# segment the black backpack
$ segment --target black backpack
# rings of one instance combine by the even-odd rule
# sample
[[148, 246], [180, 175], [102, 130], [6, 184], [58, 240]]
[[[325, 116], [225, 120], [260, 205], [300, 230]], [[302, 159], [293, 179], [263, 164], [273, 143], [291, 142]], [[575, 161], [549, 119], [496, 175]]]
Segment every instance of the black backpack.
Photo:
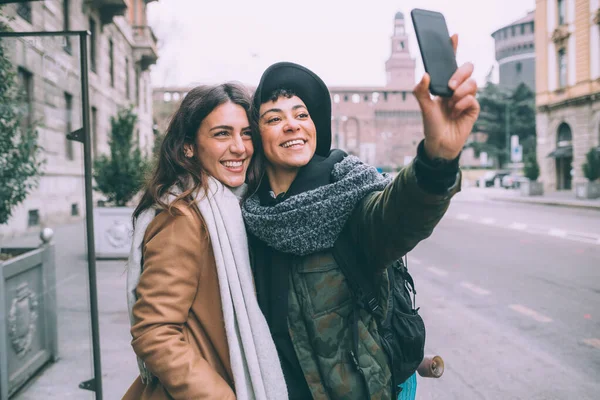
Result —
[[[415, 297], [416, 293], [413, 280], [402, 259], [398, 259], [386, 268], [391, 285], [390, 296], [387, 300], [389, 309], [388, 314], [382, 317], [377, 296], [379, 292], [379, 283], [373, 277], [366, 273], [368, 262], [364, 256], [357, 254], [355, 245], [351, 241], [349, 235], [345, 229], [337, 239], [332, 250], [334, 258], [345, 276], [353, 296], [355, 305], [353, 315], [350, 319], [353, 341], [353, 350], [350, 355], [360, 374], [365, 378], [357, 361], [358, 347], [358, 324], [359, 312], [361, 308], [373, 315], [377, 322], [381, 345], [388, 358], [390, 369], [392, 373], [391, 391], [395, 399], [400, 392], [399, 385], [405, 381], [414, 374], [424, 357], [425, 333], [425, 325], [415, 306]], [[364, 378], [367, 389], [367, 382]]]

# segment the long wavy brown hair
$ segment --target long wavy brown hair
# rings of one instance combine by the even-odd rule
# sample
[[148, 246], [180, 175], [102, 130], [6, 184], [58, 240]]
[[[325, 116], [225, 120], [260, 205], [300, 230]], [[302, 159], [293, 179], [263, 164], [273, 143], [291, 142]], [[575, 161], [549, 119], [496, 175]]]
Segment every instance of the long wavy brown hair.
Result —
[[[250, 120], [250, 112], [251, 98], [249, 92], [243, 85], [236, 83], [225, 83], [220, 85], [210, 86], [200, 86], [190, 90], [173, 116], [169, 124], [158, 155], [158, 159], [155, 167], [145, 186], [144, 193], [133, 214], [133, 224], [143, 211], [154, 206], [167, 210], [171, 213], [175, 212], [174, 204], [179, 200], [185, 200], [190, 207], [194, 201], [192, 194], [206, 192], [208, 186], [207, 175], [197, 157], [186, 158], [184, 154], [184, 145], [197, 146], [196, 139], [197, 132], [203, 120], [217, 107], [228, 102], [233, 103], [242, 107]], [[175, 201], [165, 202], [165, 196], [171, 194], [170, 190], [177, 185], [182, 192], [175, 196]], [[252, 160], [248, 169], [247, 176], [253, 176], [258, 175], [257, 164]]]

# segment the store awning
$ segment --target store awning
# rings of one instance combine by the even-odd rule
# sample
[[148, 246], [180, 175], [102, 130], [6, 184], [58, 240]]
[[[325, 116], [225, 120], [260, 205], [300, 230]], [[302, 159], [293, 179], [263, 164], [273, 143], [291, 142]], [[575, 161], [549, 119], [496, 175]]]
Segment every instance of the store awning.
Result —
[[572, 158], [573, 156], [573, 147], [571, 146], [562, 146], [564, 147], [559, 147], [550, 153], [549, 153], [547, 157], [556, 158], [554, 159], [565, 158]]

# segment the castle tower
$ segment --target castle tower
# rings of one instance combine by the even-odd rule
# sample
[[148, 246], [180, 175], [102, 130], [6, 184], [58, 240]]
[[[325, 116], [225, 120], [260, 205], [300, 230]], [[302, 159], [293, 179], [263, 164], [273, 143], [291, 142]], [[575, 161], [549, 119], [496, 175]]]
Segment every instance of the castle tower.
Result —
[[391, 40], [392, 49], [390, 57], [385, 64], [387, 76], [387, 87], [398, 89], [410, 90], [414, 87], [415, 81], [415, 61], [411, 56], [409, 50], [408, 36], [406, 32], [405, 18], [403, 12], [397, 12], [394, 19], [394, 31]]

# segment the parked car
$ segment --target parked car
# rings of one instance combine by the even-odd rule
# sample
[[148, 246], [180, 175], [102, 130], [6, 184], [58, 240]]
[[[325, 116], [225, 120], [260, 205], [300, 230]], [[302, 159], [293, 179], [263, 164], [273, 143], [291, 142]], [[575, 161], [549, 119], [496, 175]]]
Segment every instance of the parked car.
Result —
[[522, 182], [526, 181], [528, 180], [524, 176], [512, 173], [507, 175], [506, 175], [502, 178], [501, 182], [501, 186], [507, 189], [518, 189], [520, 186]]
[[478, 180], [475, 182], [477, 187], [483, 186], [481, 187], [493, 187], [497, 179], [501, 182], [504, 176], [509, 175], [510, 171], [488, 171]]

